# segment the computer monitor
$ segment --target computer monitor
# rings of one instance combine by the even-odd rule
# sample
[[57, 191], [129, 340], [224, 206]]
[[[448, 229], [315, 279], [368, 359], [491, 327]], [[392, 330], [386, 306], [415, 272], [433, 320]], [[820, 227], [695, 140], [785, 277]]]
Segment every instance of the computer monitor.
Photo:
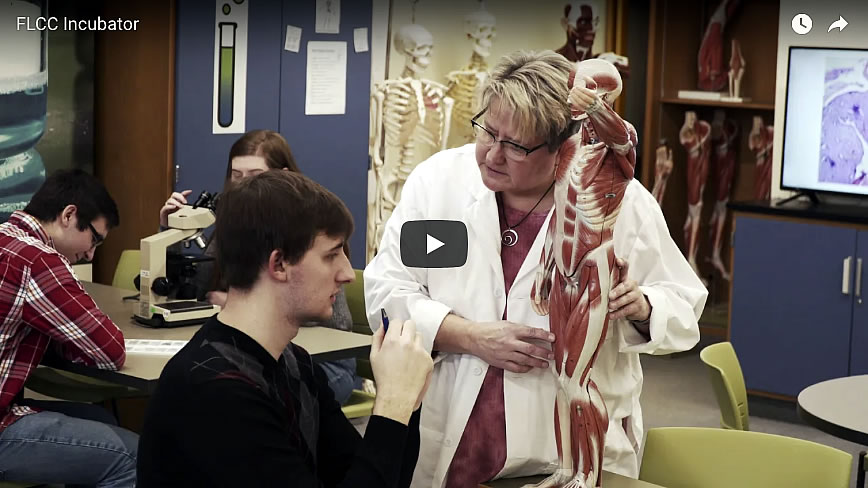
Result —
[[789, 52], [782, 159], [781, 188], [788, 190], [822, 192], [863, 196], [868, 195], [868, 49], [801, 47], [790, 47]]

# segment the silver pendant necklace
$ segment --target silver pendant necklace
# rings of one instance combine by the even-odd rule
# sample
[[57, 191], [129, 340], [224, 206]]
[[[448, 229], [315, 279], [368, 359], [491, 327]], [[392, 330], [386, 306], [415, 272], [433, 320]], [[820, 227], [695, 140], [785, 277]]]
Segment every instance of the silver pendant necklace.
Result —
[[517, 233], [514, 229], [520, 225], [538, 206], [555, 184], [554, 180], [534, 206], [522, 218], [519, 222], [511, 226], [508, 222], [506, 218], [504, 206], [500, 193], [496, 193], [496, 197], [500, 199], [501, 206], [500, 204], [499, 206], [502, 213], [503, 220], [507, 227], [508, 228], [501, 233], [501, 238], [502, 244], [508, 247], [513, 247], [518, 243], [519, 237]]

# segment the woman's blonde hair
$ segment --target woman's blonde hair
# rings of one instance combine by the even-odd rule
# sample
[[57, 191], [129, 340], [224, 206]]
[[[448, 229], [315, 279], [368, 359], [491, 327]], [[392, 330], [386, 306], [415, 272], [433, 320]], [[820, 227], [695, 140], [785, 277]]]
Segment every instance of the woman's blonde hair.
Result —
[[513, 111], [514, 120], [521, 135], [535, 141], [541, 139], [545, 141], [550, 151], [555, 151], [569, 135], [573, 126], [568, 101], [568, 80], [570, 72], [574, 68], [573, 64], [561, 55], [549, 50], [543, 51], [519, 51], [504, 56], [492, 70], [489, 78], [483, 89], [480, 111], [488, 110], [493, 99], [497, 99], [500, 105]]

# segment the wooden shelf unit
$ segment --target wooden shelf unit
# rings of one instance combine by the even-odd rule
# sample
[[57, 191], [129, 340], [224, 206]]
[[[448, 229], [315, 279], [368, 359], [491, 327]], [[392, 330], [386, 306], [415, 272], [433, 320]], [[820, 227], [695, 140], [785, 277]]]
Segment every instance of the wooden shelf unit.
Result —
[[[699, 119], [711, 123], [715, 110], [724, 110], [727, 118], [735, 120], [739, 127], [737, 163], [729, 201], [753, 199], [755, 157], [748, 148], [748, 137], [754, 116], [762, 116], [765, 124], [774, 124], [774, 111], [779, 5], [779, 0], [760, 0], [742, 2], [725, 26], [723, 48], [724, 69], [728, 70], [732, 39], [739, 40], [745, 61], [745, 69], [740, 94], [753, 100], [743, 103], [678, 98], [678, 90], [698, 90], [698, 54], [706, 24], [721, 0], [651, 0], [644, 129], [640, 142], [642, 156], [641, 181], [650, 191], [654, 183], [656, 149], [663, 138], [673, 152], [674, 165], [661, 206], [672, 236], [680, 248], [684, 249], [683, 226], [687, 215], [686, 152], [679, 140], [679, 133], [687, 111], [695, 111]], [[703, 199], [697, 258], [701, 276], [709, 282], [709, 305], [729, 311], [730, 284], [722, 279], [707, 260], [711, 255], [710, 222], [715, 200], [717, 178], [714, 173], [714, 160], [712, 156]], [[723, 232], [725, 237], [721, 254], [728, 269], [732, 271], [731, 244], [732, 218], [730, 213]], [[719, 318], [706, 324], [705, 318], [699, 322], [704, 326], [721, 327]], [[729, 317], [727, 312], [723, 325], [728, 329]]]

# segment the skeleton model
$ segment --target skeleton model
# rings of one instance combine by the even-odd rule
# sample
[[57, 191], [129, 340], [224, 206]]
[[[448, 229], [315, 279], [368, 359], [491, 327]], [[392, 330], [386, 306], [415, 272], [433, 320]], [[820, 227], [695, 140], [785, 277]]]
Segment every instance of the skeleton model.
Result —
[[729, 96], [735, 98], [740, 98], [740, 88], [745, 69], [746, 64], [741, 51], [739, 42], [734, 38], [732, 41], [732, 50], [730, 62], [730, 69], [728, 74], [729, 80]]
[[754, 198], [758, 200], [770, 200], [772, 158], [773, 136], [774, 131], [773, 126], [764, 126], [762, 117], [756, 115], [753, 119], [753, 126], [749, 136], [748, 144], [751, 151], [755, 154], [756, 158], [755, 175], [755, 187]]
[[564, 17], [560, 20], [567, 36], [566, 44], [556, 51], [571, 61], [577, 62], [596, 57], [613, 63], [623, 77], [629, 77], [629, 65], [628, 58], [609, 52], [596, 55], [592, 55], [592, 49], [596, 34], [596, 27], [600, 18], [594, 16], [592, 6], [584, 2], [571, 1], [564, 6]]
[[699, 86], [702, 90], [717, 91], [722, 90], [728, 81], [723, 70], [723, 33], [727, 20], [732, 17], [738, 5], [741, 0], [723, 0], [713, 14], [705, 31], [698, 57], [699, 79]]
[[699, 277], [700, 275], [696, 261], [696, 256], [698, 248], [698, 235], [700, 220], [703, 194], [709, 170], [710, 146], [710, 136], [711, 128], [709, 123], [697, 119], [694, 111], [686, 111], [685, 116], [685, 122], [680, 131], [680, 141], [687, 151], [688, 214], [684, 226], [685, 245], [688, 261]]
[[455, 145], [462, 145], [473, 141], [473, 135], [471, 126], [468, 122], [474, 115], [478, 102], [481, 88], [488, 76], [486, 59], [489, 55], [493, 39], [496, 35], [495, 24], [495, 18], [483, 8], [465, 17], [465, 28], [468, 38], [473, 41], [473, 52], [469, 64], [460, 70], [451, 72], [447, 75], [448, 87], [447, 96], [454, 100], [453, 121]]
[[672, 171], [674, 165], [672, 155], [672, 150], [667, 147], [664, 140], [656, 151], [655, 176], [655, 180], [652, 193], [657, 202], [662, 205], [668, 179]]
[[608, 295], [613, 285], [618, 283], [621, 271], [615, 265], [613, 231], [626, 188], [634, 173], [637, 138], [635, 129], [612, 109], [611, 105], [621, 92], [621, 79], [616, 67], [607, 61], [592, 59], [578, 63], [571, 81], [570, 102], [573, 117], [584, 122], [581, 130], [565, 142], [561, 148], [555, 176], [555, 204], [531, 296], [533, 309], [540, 315], [550, 314], [550, 327], [555, 336], [552, 370], [559, 382], [555, 415], [555, 429], [560, 467], [552, 476], [533, 486], [537, 488], [588, 488], [601, 486], [603, 452], [608, 423], [608, 414], [600, 392], [590, 376], [593, 364], [608, 327]]
[[367, 236], [367, 258], [368, 262], [376, 253], [385, 223], [395, 207], [407, 177], [416, 164], [414, 157], [417, 140], [438, 149], [444, 149], [448, 135], [453, 100], [445, 95], [445, 85], [419, 78], [428, 65], [433, 43], [432, 35], [422, 26], [412, 23], [401, 28], [394, 42], [395, 49], [407, 57], [406, 66], [399, 79], [380, 82], [372, 93], [371, 116], [371, 127], [372, 133], [370, 145], [375, 183], [374, 200], [369, 205]]
[[721, 252], [723, 232], [727, 214], [727, 206], [732, 186], [736, 161], [738, 125], [730, 119], [726, 119], [723, 110], [716, 110], [712, 123], [712, 143], [714, 150], [714, 170], [716, 181], [715, 205], [711, 219], [711, 232], [712, 251], [711, 262], [721, 275], [724, 280], [730, 281], [730, 275], [721, 258]]

